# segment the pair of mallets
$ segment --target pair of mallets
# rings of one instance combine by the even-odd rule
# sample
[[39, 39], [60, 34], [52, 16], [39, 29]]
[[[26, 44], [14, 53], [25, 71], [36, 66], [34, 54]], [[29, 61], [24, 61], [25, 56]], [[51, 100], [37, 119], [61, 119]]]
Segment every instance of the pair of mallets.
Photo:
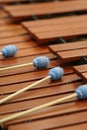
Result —
[[[4, 122], [5, 123], [9, 121], [14, 120], [27, 115], [30, 114], [31, 114], [36, 111], [43, 109], [56, 104], [61, 103], [68, 100], [75, 98], [82, 99], [87, 99], [87, 84], [85, 85], [83, 85], [77, 88], [75, 92], [75, 93], [72, 94], [63, 98], [54, 100], [54, 101], [49, 102], [45, 104], [43, 104], [39, 106], [35, 107], [31, 109], [29, 109], [25, 111], [15, 114], [12, 115], [7, 117], [0, 120], [0, 125], [3, 130], [4, 126]], [[61, 68], [54, 68], [54, 69], [50, 69], [52, 70], [49, 72], [48, 80], [49, 78], [52, 79], [53, 78], [54, 80], [54, 76], [57, 80], [56, 76], [58, 76], [53, 73], [57, 72], [57, 69], [59, 70]], [[54, 70], [55, 69], [55, 71]]]

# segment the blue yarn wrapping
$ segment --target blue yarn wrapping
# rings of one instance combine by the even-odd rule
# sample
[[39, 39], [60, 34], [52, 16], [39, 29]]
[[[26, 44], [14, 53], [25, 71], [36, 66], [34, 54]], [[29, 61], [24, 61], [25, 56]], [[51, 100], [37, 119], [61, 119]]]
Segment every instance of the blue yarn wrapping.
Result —
[[38, 69], [46, 68], [49, 64], [50, 62], [48, 57], [44, 56], [39, 56], [41, 57], [38, 57], [33, 60], [33, 65]]
[[78, 99], [87, 99], [87, 84], [83, 85], [82, 85], [77, 88], [75, 92], [77, 95]]
[[64, 70], [60, 67], [57, 67], [53, 68], [50, 70], [48, 75], [52, 76], [51, 77], [51, 80], [57, 80], [61, 78], [64, 74]]
[[7, 58], [11, 57], [15, 55], [17, 51], [17, 49], [15, 45], [9, 45], [5, 46], [2, 50], [2, 55]]

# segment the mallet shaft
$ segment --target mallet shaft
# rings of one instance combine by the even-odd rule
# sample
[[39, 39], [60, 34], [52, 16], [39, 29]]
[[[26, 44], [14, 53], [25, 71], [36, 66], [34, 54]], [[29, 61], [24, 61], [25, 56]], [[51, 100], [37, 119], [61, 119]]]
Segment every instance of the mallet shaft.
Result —
[[12, 69], [21, 67], [30, 66], [34, 64], [32, 63], [26, 63], [24, 64], [23, 64], [12, 66], [1, 68], [0, 67], [0, 71]]
[[10, 100], [11, 99], [12, 99], [18, 96], [24, 92], [37, 85], [51, 78], [51, 76], [48, 76], [44, 78], [26, 87], [12, 94], [1, 100], [0, 99], [0, 104], [4, 103]]
[[2, 52], [0, 52], [0, 55], [2, 55]]

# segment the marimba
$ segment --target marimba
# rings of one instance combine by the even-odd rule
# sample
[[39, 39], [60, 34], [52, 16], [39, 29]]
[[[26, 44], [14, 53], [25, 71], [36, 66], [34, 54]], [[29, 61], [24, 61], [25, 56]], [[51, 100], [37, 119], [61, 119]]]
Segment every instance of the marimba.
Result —
[[[21, 112], [26, 110], [37, 106], [68, 95], [73, 93], [76, 88], [80, 85], [87, 83], [87, 64], [86, 66], [87, 60], [86, 58], [87, 54], [87, 0], [65, 0], [55, 1], [47, 0], [43, 1], [21, 0], [0, 0], [0, 6], [1, 4], [0, 13], [0, 49], [6, 45], [12, 44], [16, 45], [19, 50], [15, 56], [10, 58], [5, 58], [0, 55], [0, 66], [1, 68], [14, 65], [17, 65], [30, 62], [37, 56], [45, 56], [49, 57], [50, 61], [50, 65], [45, 69], [36, 70], [33, 66], [25, 67], [21, 68], [17, 68], [10, 70], [0, 71], [0, 99], [1, 99], [29, 85], [39, 80], [46, 76], [50, 68], [57, 66], [61, 66], [64, 70], [64, 76], [60, 80], [55, 82], [51, 82], [47, 81], [33, 88], [28, 91], [24, 92], [24, 94], [19, 97], [1, 105], [0, 106], [0, 119], [11, 115], [15, 113]], [[8, 130], [29, 130], [75, 130], [80, 129], [78, 130], [86, 129], [87, 125], [87, 101], [76, 101], [76, 98], [68, 101], [46, 108], [32, 114], [33, 115], [28, 115], [22, 118], [11, 121], [5, 123], [5, 128], [8, 128]]]

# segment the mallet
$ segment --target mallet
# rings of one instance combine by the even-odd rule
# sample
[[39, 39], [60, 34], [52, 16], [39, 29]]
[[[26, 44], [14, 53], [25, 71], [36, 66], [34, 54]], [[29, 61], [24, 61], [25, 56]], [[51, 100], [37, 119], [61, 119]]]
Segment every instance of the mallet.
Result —
[[3, 99], [0, 100], [0, 104], [4, 103], [18, 96], [24, 92], [30, 89], [30, 88], [35, 87], [35, 86], [40, 84], [44, 82], [44, 81], [48, 81], [50, 78], [51, 81], [60, 79], [63, 75], [64, 73], [63, 69], [60, 67], [56, 67], [52, 69], [51, 69], [48, 74], [48, 76], [30, 85], [12, 94], [8, 96]]
[[40, 56], [36, 58], [32, 61], [34, 62], [22, 64], [18, 65], [12, 66], [1, 68], [0, 67], [0, 71], [12, 69], [23, 67], [28, 66], [32, 66], [32, 65], [36, 67], [38, 69], [46, 68], [49, 64], [50, 62], [48, 57], [44, 56]]

